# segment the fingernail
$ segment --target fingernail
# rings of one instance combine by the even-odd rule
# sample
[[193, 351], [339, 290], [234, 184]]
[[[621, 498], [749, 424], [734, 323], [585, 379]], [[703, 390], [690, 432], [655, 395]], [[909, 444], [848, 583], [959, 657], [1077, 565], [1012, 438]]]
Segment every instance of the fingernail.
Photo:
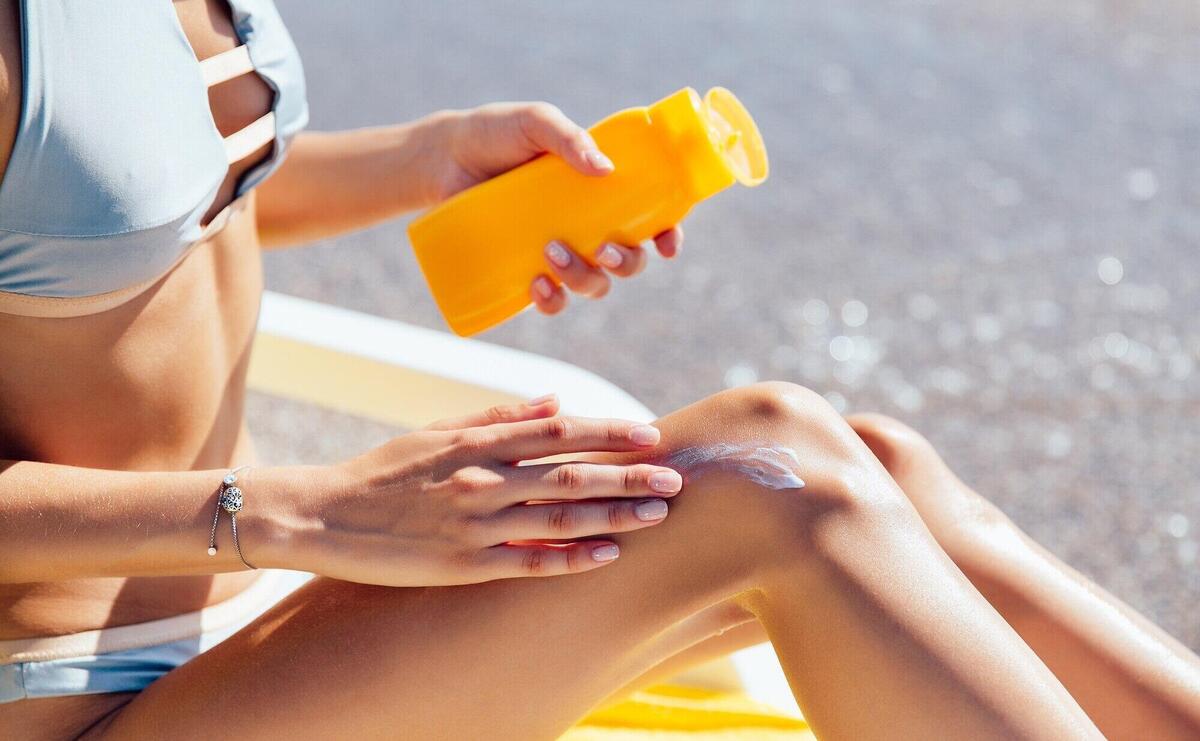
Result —
[[565, 268], [569, 266], [571, 261], [570, 255], [566, 248], [558, 242], [550, 242], [546, 248], [546, 255], [550, 262], [557, 267], [561, 268]]
[[539, 406], [550, 403], [556, 399], [556, 394], [552, 393], [531, 399], [526, 402], [527, 405], [533, 407]]
[[649, 478], [649, 486], [654, 491], [662, 493], [669, 493], [678, 492], [682, 486], [682, 477], [675, 471], [667, 470], [653, 473]]
[[534, 280], [534, 287], [538, 294], [544, 299], [550, 299], [553, 294], [553, 287], [549, 279], [543, 276], [541, 276]]
[[623, 257], [619, 250], [611, 244], [606, 244], [597, 254], [596, 260], [603, 266], [607, 268], [614, 269], [619, 267], [623, 261]]
[[668, 509], [668, 505], [664, 500], [658, 499], [642, 501], [635, 506], [635, 514], [638, 519], [642, 521], [654, 521], [663, 519], [667, 515]]
[[615, 169], [614, 163], [605, 155], [597, 149], [590, 149], [584, 151], [584, 156], [593, 167], [600, 170], [609, 171]]
[[638, 445], [647, 446], [657, 444], [661, 437], [658, 429], [652, 426], [646, 425], [637, 425], [631, 429], [629, 435], [631, 441]]
[[614, 544], [609, 544], [596, 547], [592, 551], [592, 556], [595, 561], [600, 562], [608, 562], [617, 559], [619, 555], [619, 547]]

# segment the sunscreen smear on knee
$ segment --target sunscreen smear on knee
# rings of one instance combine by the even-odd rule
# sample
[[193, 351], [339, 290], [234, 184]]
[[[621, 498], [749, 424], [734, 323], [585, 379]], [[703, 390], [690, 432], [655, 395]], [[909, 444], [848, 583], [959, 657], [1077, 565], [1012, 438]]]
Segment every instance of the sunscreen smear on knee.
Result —
[[682, 448], [671, 454], [663, 464], [680, 472], [698, 476], [710, 469], [724, 470], [739, 475], [761, 486], [775, 490], [804, 488], [805, 484], [797, 472], [801, 466], [799, 458], [794, 449], [762, 443], [739, 444], [719, 443], [715, 444]]

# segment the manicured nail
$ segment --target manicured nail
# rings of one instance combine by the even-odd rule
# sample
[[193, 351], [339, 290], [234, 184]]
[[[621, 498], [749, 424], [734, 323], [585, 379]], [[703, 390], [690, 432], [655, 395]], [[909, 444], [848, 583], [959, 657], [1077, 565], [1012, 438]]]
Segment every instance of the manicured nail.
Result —
[[660, 520], [666, 517], [668, 510], [668, 505], [664, 500], [658, 499], [642, 501], [635, 506], [635, 514], [638, 519], [642, 521], [653, 521]]
[[543, 276], [540, 276], [534, 280], [534, 288], [541, 297], [547, 300], [551, 298], [553, 294], [553, 287], [549, 279]]
[[598, 170], [609, 171], [615, 169], [614, 163], [605, 155], [597, 149], [590, 149], [584, 151], [584, 156], [591, 165]]
[[527, 405], [533, 407], [539, 406], [550, 403], [556, 399], [556, 394], [551, 393], [531, 399], [526, 402]]
[[620, 251], [616, 247], [611, 244], [606, 244], [597, 254], [596, 259], [602, 266], [612, 269], [618, 268], [623, 263], [623, 257]]
[[552, 264], [559, 268], [565, 268], [569, 266], [571, 261], [571, 256], [567, 249], [557, 241], [548, 244], [546, 248], [546, 253], [547, 257]]
[[678, 492], [682, 487], [682, 477], [675, 471], [667, 470], [653, 473], [649, 478], [649, 485], [652, 490], [661, 493], [671, 493]]
[[619, 547], [614, 544], [609, 544], [596, 547], [592, 551], [592, 556], [595, 561], [600, 562], [607, 562], [615, 560], [619, 555]]
[[629, 435], [631, 441], [638, 445], [648, 446], [657, 444], [661, 437], [658, 429], [652, 426], [646, 425], [637, 425], [631, 429]]

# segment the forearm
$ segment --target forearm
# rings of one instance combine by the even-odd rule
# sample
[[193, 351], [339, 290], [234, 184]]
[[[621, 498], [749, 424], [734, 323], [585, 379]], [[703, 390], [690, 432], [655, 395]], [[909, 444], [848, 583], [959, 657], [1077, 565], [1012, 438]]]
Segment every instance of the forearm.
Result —
[[453, 114], [437, 113], [410, 123], [337, 132], [303, 132], [294, 139], [283, 165], [259, 187], [257, 199], [258, 230], [264, 247], [277, 248], [309, 242], [360, 229], [431, 204], [436, 198], [437, 186], [428, 175], [446, 155], [440, 151], [440, 130]]
[[[0, 582], [14, 583], [94, 577], [208, 574], [246, 569], [232, 545], [228, 512], [224, 514], [217, 534], [218, 552], [210, 557], [207, 550], [223, 469], [179, 472], [126, 472], [25, 461], [0, 461]], [[287, 536], [287, 500], [304, 494], [295, 482], [304, 480], [304, 469], [263, 467], [241, 470], [238, 483], [245, 492], [245, 506], [238, 516], [239, 539], [248, 560], [256, 565], [279, 565]]]
[[1200, 662], [1194, 654], [1118, 599], [1094, 585], [1023, 534], [1012, 523], [995, 523], [972, 539], [974, 546], [953, 554], [958, 565], [1059, 678], [1108, 737], [1195, 738], [1200, 731]]

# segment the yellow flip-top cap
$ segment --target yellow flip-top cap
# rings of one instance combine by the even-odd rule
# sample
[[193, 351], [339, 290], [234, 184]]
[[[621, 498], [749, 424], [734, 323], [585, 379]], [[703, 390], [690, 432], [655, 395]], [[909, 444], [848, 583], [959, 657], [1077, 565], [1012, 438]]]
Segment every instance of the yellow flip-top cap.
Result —
[[704, 95], [703, 103], [717, 143], [737, 181], [746, 186], [754, 187], [767, 179], [769, 169], [766, 149], [758, 128], [749, 113], [732, 92], [722, 87], [713, 87]]

